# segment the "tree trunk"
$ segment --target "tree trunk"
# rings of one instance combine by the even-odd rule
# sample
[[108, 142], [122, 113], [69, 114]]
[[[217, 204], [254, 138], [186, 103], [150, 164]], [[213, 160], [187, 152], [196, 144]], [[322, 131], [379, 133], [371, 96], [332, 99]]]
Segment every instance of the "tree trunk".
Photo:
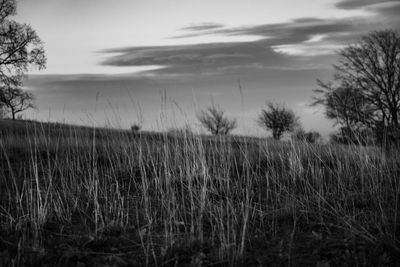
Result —
[[14, 109], [11, 109], [12, 116], [12, 120], [15, 120], [15, 113]]
[[277, 131], [273, 131], [273, 138], [276, 140], [280, 140], [282, 133], [281, 133]]

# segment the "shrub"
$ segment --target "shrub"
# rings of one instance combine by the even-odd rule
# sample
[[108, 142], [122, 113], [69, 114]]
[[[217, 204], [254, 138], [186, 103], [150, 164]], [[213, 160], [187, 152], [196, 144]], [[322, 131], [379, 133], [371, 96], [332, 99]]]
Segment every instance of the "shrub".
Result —
[[197, 116], [198, 119], [203, 127], [212, 134], [215, 135], [226, 135], [230, 133], [231, 131], [237, 127], [237, 123], [235, 119], [228, 119], [228, 118], [224, 116], [224, 112], [220, 109], [214, 106], [207, 108], [207, 111], [201, 111]]
[[135, 133], [138, 133], [141, 129], [141, 125], [137, 124], [135, 124], [131, 126], [131, 131]]

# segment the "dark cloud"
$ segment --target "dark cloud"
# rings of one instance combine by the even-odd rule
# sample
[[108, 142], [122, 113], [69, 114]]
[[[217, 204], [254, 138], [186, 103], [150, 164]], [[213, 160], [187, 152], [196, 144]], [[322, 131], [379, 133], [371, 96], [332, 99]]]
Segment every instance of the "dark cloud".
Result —
[[202, 24], [189, 25], [191, 26], [184, 27], [179, 30], [186, 31], [201, 31], [214, 29], [219, 28], [221, 28], [225, 25], [214, 23], [200, 23]]
[[300, 18], [287, 23], [269, 24], [264, 24], [252, 26], [248, 26], [233, 28], [224, 28], [222, 27], [207, 29], [201, 31], [193, 30], [189, 33], [173, 37], [174, 38], [183, 38], [201, 36], [209, 34], [218, 35], [235, 36], [250, 35], [264, 37], [273, 37], [274, 39], [283, 38], [297, 37], [301, 36], [303, 41], [308, 35], [318, 33], [328, 33], [345, 31], [352, 27], [353, 22], [349, 20], [335, 20], [312, 18]]
[[102, 62], [103, 65], [116, 66], [135, 66], [158, 65], [164, 66], [165, 68], [154, 71], [159, 74], [218, 74], [235, 71], [239, 72], [243, 70], [254, 69], [274, 69], [315, 67], [315, 62], [318, 58], [313, 57], [313, 61], [305, 62], [303, 55], [287, 55], [279, 50], [279, 45], [294, 44], [302, 44], [316, 35], [325, 34], [331, 43], [338, 43], [340, 38], [346, 39], [345, 34], [349, 35], [358, 30], [348, 21], [325, 20], [310, 18], [306, 18], [287, 23], [260, 25], [252, 27], [225, 29], [214, 29], [214, 33], [227, 36], [254, 35], [262, 37], [260, 40], [248, 42], [235, 42], [189, 45], [134, 47], [110, 49], [103, 53], [118, 53]]
[[245, 35], [251, 35], [262, 36], [267, 38], [271, 38], [270, 43], [274, 45], [304, 42], [314, 35], [319, 34], [337, 34], [348, 33], [357, 31], [357, 27], [355, 27], [353, 22], [349, 20], [335, 20], [311, 18], [302, 18], [287, 23], [259, 25], [255, 26], [232, 29], [219, 30], [218, 33], [234, 36]]
[[199, 35], [204, 35], [202, 34], [209, 32], [207, 31], [212, 31], [217, 29], [221, 29], [225, 26], [224, 25], [215, 23], [203, 23], [199, 24], [196, 24], [181, 28], [180, 31], [182, 31], [186, 32], [186, 33], [175, 36], [170, 37], [170, 39], [174, 39], [185, 38], [195, 37]]
[[400, 1], [396, 1], [386, 5], [381, 5], [372, 7], [369, 9], [377, 14], [379, 14], [377, 19], [381, 26], [381, 28], [389, 28], [389, 27], [399, 31], [400, 29]]
[[121, 54], [112, 57], [103, 62], [104, 65], [119, 66], [134, 66], [161, 65], [166, 67], [155, 72], [162, 73], [201, 74], [221, 72], [227, 67], [234, 68], [252, 66], [256, 64], [260, 67], [268, 67], [279, 65], [285, 65], [285, 57], [275, 52], [266, 41], [259, 41], [257, 42], [243, 42], [221, 43], [190, 45], [151, 47], [142, 47], [126, 48], [109, 50], [109, 52]]
[[366, 7], [371, 5], [378, 4], [395, 2], [399, 2], [398, 1], [388, 0], [341, 0], [343, 1], [339, 1], [335, 6], [338, 8], [343, 9], [358, 9]]
[[[233, 42], [190, 45], [133, 47], [110, 49], [102, 52], [111, 56], [100, 64], [111, 66], [135, 66], [158, 65], [165, 67], [151, 72], [158, 75], [165, 74], [178, 76], [184, 75], [212, 74], [217, 75], [235, 72], [239, 74], [253, 70], [268, 69], [287, 69], [328, 68], [333, 61], [336, 50], [342, 46], [354, 41], [362, 35], [372, 30], [387, 28], [399, 29], [400, 23], [400, 1], [386, 1], [370, 0], [364, 1], [352, 0], [337, 2], [337, 8], [348, 9], [364, 8], [373, 15], [365, 17], [358, 17], [343, 19], [300, 18], [286, 23], [268, 24], [230, 28], [226, 28], [219, 24], [206, 23], [182, 28], [189, 33], [175, 38], [201, 36], [211, 34], [221, 36], [259, 36], [260, 40], [245, 42]], [[118, 53], [112, 56], [111, 53]]]
[[341, 9], [350, 10], [361, 9], [369, 12], [376, 15], [368, 24], [368, 22], [364, 23], [370, 26], [373, 24], [374, 28], [392, 28], [398, 30], [400, 29], [400, 0], [343, 0], [338, 2], [335, 6]]

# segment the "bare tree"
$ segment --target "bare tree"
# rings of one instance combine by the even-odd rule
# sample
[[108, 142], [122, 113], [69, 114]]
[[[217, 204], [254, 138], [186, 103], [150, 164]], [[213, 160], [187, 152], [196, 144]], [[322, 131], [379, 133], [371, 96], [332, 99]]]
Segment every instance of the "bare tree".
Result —
[[235, 119], [228, 119], [228, 118], [224, 116], [224, 112], [220, 109], [214, 106], [207, 108], [207, 111], [203, 111], [197, 114], [197, 117], [199, 121], [203, 127], [214, 135], [226, 135], [230, 133], [231, 131], [237, 127], [237, 123]]
[[40, 69], [45, 67], [46, 59], [43, 44], [34, 30], [28, 24], [21, 24], [10, 19], [10, 16], [16, 15], [16, 0], [0, 0], [0, 82], [3, 84], [12, 84], [17, 85], [21, 84], [21, 76], [27, 71], [29, 66], [36, 66]]
[[388, 138], [392, 141], [398, 141], [400, 130], [400, 35], [396, 32], [392, 30], [385, 30], [381, 31], [376, 31], [364, 36], [357, 42], [339, 51], [339, 61], [337, 65], [334, 65], [335, 73], [333, 81], [325, 83], [319, 81], [320, 89], [316, 90], [317, 95], [315, 104], [321, 104], [325, 105], [328, 118], [332, 118], [336, 120], [344, 127], [352, 129], [360, 127], [373, 130], [377, 135], [380, 140]]
[[334, 83], [330, 82], [325, 83], [317, 79], [320, 88], [313, 91], [318, 94], [314, 98], [312, 105], [323, 105], [325, 108], [325, 114], [327, 118], [335, 121], [335, 125], [339, 125], [341, 130], [335, 135], [337, 140], [346, 140], [342, 143], [354, 143], [359, 144], [362, 136], [364, 136], [366, 131], [372, 124], [373, 112], [373, 108], [364, 96], [362, 91], [355, 87], [344, 84], [336, 85]]
[[34, 108], [33, 102], [34, 98], [33, 94], [27, 91], [25, 91], [18, 87], [8, 87], [0, 89], [0, 102], [7, 111], [11, 114], [11, 117], [14, 121], [16, 118], [16, 114], [24, 111], [30, 108]]
[[279, 140], [285, 132], [292, 132], [298, 124], [298, 119], [295, 115], [293, 111], [286, 108], [285, 106], [270, 102], [267, 102], [267, 109], [263, 109], [260, 114], [258, 118], [258, 124], [264, 128], [268, 131], [272, 131], [274, 139]]
[[362, 91], [352, 86], [340, 85], [335, 85], [331, 82], [325, 83], [317, 79], [318, 84], [320, 88], [313, 91], [318, 94], [314, 98], [312, 105], [325, 105], [325, 114], [327, 118], [335, 120], [335, 124], [354, 129], [361, 128], [369, 123], [373, 115], [372, 107], [364, 96]]

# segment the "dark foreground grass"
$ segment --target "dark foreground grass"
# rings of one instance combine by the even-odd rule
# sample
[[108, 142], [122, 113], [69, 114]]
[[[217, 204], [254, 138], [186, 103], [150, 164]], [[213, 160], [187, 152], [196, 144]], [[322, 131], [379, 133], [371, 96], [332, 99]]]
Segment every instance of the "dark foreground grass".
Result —
[[135, 134], [124, 131], [67, 126], [60, 124], [16, 123], [3, 121], [0, 135], [0, 266], [275, 266], [398, 266], [400, 262], [399, 221], [400, 155], [396, 153], [386, 154], [375, 148], [365, 147], [276, 143], [254, 138], [209, 138], [191, 135]]

